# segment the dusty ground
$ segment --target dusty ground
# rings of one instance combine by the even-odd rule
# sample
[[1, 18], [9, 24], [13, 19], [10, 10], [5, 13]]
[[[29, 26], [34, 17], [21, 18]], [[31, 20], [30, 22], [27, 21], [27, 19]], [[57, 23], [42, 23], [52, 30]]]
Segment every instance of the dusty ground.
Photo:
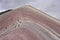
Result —
[[46, 14], [42, 14], [44, 13], [40, 11], [38, 10], [37, 10], [34, 8], [30, 6], [26, 6], [19, 8], [13, 11], [11, 11], [7, 13], [0, 16], [0, 33], [1, 37], [0, 35], [0, 40], [18, 40], [16, 39], [21, 40], [60, 40], [60, 21], [58, 21], [55, 19], [51, 17]]

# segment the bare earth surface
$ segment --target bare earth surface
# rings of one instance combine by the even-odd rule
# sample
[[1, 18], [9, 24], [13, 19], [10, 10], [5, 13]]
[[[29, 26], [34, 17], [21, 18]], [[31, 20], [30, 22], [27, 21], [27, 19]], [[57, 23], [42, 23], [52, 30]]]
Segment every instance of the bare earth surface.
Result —
[[42, 12], [30, 6], [24, 6], [22, 7], [17, 9], [13, 11], [11, 11], [0, 16], [0, 40], [60, 40], [60, 21], [57, 21], [59, 20], [52, 18], [54, 17], [51, 17], [46, 14], [45, 14]]

